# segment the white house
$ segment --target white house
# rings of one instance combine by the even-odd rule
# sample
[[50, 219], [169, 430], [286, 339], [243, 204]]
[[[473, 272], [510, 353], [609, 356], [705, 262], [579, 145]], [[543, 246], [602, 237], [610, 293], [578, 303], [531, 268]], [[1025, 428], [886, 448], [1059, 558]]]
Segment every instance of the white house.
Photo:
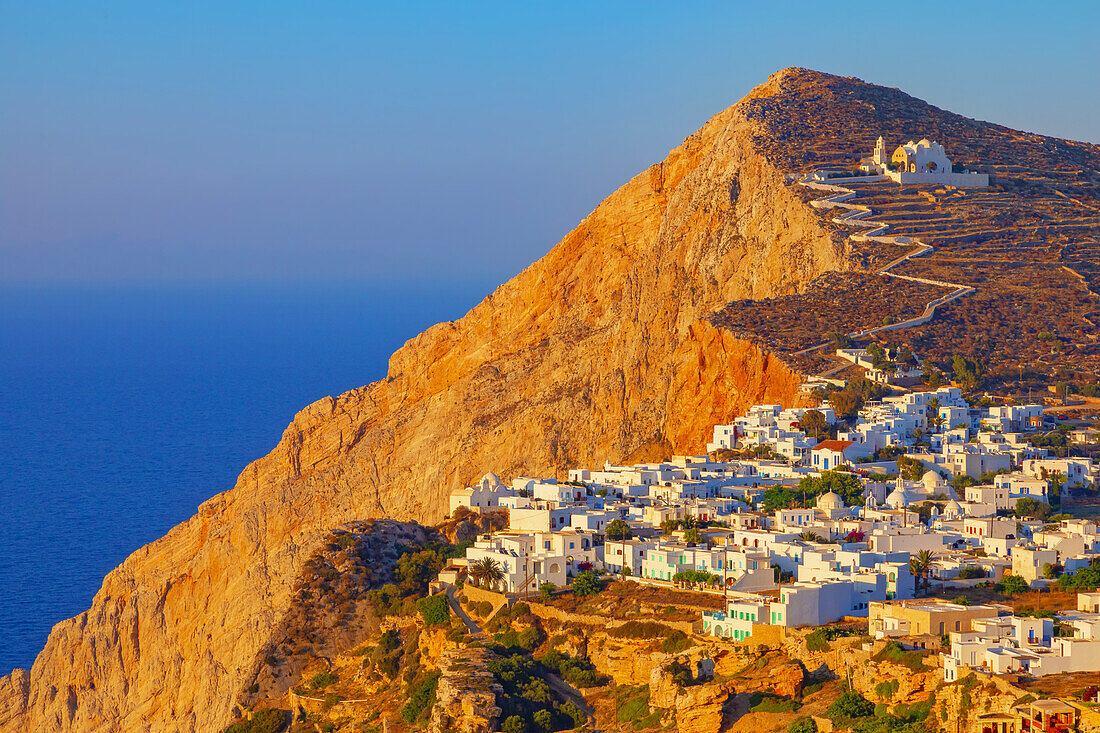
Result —
[[838, 440], [825, 440], [814, 446], [811, 450], [811, 464], [813, 468], [820, 470], [830, 470], [849, 463], [855, 455], [850, 455], [852, 446], [855, 445], [854, 441]]
[[951, 648], [950, 653], [942, 655], [945, 682], [958, 680], [960, 668], [973, 668], [996, 674], [1023, 673], [1038, 677], [1054, 674], [1100, 671], [1100, 642], [1092, 634], [1095, 624], [1100, 618], [1097, 614], [1077, 611], [1059, 614], [1063, 620], [1068, 619], [1074, 630], [1073, 637], [1054, 637], [1052, 619], [1005, 617], [975, 620], [971, 632], [954, 632], [950, 634]]
[[1013, 575], [1019, 576], [1029, 583], [1043, 577], [1043, 567], [1047, 564], [1053, 564], [1058, 562], [1058, 550], [1036, 547], [1014, 547], [1011, 554]]
[[1021, 472], [1006, 474], [1000, 474], [994, 477], [994, 486], [1006, 488], [1014, 501], [1024, 497], [1030, 497], [1038, 501], [1048, 502], [1049, 482], [1044, 478], [1029, 476]]
[[1023, 473], [1034, 478], [1041, 478], [1045, 479], [1052, 475], [1059, 474], [1066, 478], [1065, 485], [1069, 487], [1081, 486], [1089, 483], [1090, 475], [1090, 459], [1053, 458], [1051, 459], [1033, 459], [1024, 461], [1021, 467]]
[[507, 592], [516, 592], [538, 588], [542, 583], [550, 582], [563, 587], [567, 581], [567, 559], [560, 553], [540, 546], [535, 535], [523, 533], [497, 533], [487, 539], [478, 540], [466, 550], [467, 565], [487, 557], [497, 562], [504, 574], [504, 578], [497, 588]]

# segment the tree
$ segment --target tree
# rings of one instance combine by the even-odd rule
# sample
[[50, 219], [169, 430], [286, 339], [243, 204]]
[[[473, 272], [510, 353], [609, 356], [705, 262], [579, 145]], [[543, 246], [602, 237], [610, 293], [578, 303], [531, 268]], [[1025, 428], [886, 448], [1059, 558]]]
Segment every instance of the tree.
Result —
[[626, 522], [621, 519], [614, 519], [606, 526], [605, 531], [607, 539], [620, 541], [630, 539], [632, 535], [631, 527]]
[[902, 455], [897, 457], [896, 462], [899, 473], [904, 479], [912, 481], [919, 481], [927, 470], [924, 464], [919, 460]]
[[956, 380], [962, 387], [968, 391], [974, 391], [981, 387], [983, 380], [983, 368], [981, 363], [978, 359], [961, 355], [955, 355], [952, 361], [952, 365]]
[[686, 531], [684, 535], [684, 541], [688, 543], [699, 544], [703, 544], [703, 538], [699, 530], [695, 528], [691, 528]]
[[1028, 584], [1022, 577], [1011, 575], [1006, 575], [1000, 584], [1000, 591], [1006, 595], [1013, 596], [1026, 592], [1030, 589]]
[[804, 414], [799, 422], [799, 429], [803, 431], [807, 436], [814, 437], [820, 440], [828, 439], [829, 433], [829, 427], [824, 415], [821, 411], [814, 409], [810, 409]]
[[872, 361], [872, 365], [876, 368], [882, 368], [888, 361], [885, 350], [878, 343], [871, 343], [866, 350]]
[[598, 579], [591, 571], [579, 573], [573, 580], [572, 586], [575, 597], [583, 597], [595, 594], [600, 591], [600, 585]]
[[829, 398], [829, 402], [837, 416], [844, 419], [850, 419], [856, 417], [861, 406], [861, 400], [853, 393], [846, 390], [842, 390], [831, 394]]
[[478, 587], [488, 587], [493, 588], [503, 581], [505, 577], [504, 572], [499, 562], [492, 558], [482, 558], [471, 563], [468, 568], [468, 573], [475, 582]]
[[1050, 516], [1052, 510], [1050, 506], [1031, 497], [1022, 497], [1017, 500], [1014, 514], [1019, 518], [1025, 518], [1032, 517], [1041, 520], [1043, 520]]
[[1061, 491], [1067, 480], [1066, 476], [1057, 471], [1049, 475], [1048, 480], [1050, 486], [1049, 495], [1050, 503], [1055, 506], [1059, 506], [1061, 499]]
[[799, 535], [799, 539], [808, 542], [818, 543], [823, 541], [820, 535], [812, 531], [807, 530], [803, 532]]
[[524, 718], [518, 715], [513, 715], [506, 718], [502, 726], [502, 730], [506, 733], [525, 733], [527, 727]]
[[449, 620], [450, 609], [447, 597], [441, 593], [434, 596], [419, 599], [417, 602], [417, 607], [420, 612], [425, 624], [429, 626], [446, 624]]
[[835, 330], [830, 332], [826, 336], [832, 343], [833, 347], [836, 349], [850, 348], [852, 345], [852, 339], [846, 334]]
[[553, 717], [549, 710], [545, 709], [542, 709], [534, 713], [533, 718], [533, 722], [541, 729], [545, 731], [549, 731], [553, 729]]
[[436, 578], [446, 562], [442, 554], [431, 550], [425, 550], [418, 552], [405, 552], [398, 560], [395, 573], [403, 590], [420, 594], [425, 592], [429, 583]]
[[910, 558], [910, 571], [917, 580], [918, 585], [923, 578], [925, 582], [927, 586], [927, 577], [930, 572], [933, 559], [933, 555], [931, 551], [927, 550], [922, 550]]
[[559, 707], [559, 711], [573, 720], [576, 728], [579, 728], [588, 721], [587, 715], [571, 702], [565, 702]]
[[551, 599], [557, 588], [556, 584], [548, 581], [541, 584], [539, 587], [540, 596], [544, 602]]

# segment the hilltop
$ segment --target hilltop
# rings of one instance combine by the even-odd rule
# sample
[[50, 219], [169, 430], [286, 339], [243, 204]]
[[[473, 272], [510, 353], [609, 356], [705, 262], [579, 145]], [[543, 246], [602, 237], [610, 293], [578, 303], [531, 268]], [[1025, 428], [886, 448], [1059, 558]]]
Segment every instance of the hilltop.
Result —
[[[876, 268], [899, 253], [850, 240], [850, 230], [807, 202], [819, 195], [796, 184], [797, 177], [822, 166], [853, 167], [881, 133], [894, 142], [927, 136], [943, 143], [956, 160], [992, 174], [993, 185], [979, 192], [910, 187], [865, 191], [866, 200], [894, 229], [926, 240], [936, 251], [898, 266], [905, 271], [974, 286], [974, 294], [949, 303], [926, 327], [891, 333], [933, 359], [962, 349], [998, 365], [1041, 348], [1051, 369], [1091, 368], [1095, 356], [1094, 295], [1100, 156], [1098, 147], [1026, 134], [945, 112], [896, 90], [801, 69], [780, 71], [612, 194], [544, 257], [501, 286], [461, 319], [431, 327], [393, 354], [386, 379], [309, 406], [297, 414], [274, 451], [245, 468], [235, 487], [204, 502], [195, 516], [132, 555], [106, 578], [89, 611], [56, 626], [33, 668], [0, 679], [0, 728], [7, 730], [156, 729], [209, 730], [232, 721], [235, 702], [252, 683], [273, 634], [291, 610], [301, 569], [339, 525], [375, 517], [434, 522], [446, 514], [446, 496], [487, 471], [552, 474], [568, 465], [592, 465], [702, 450], [709, 430], [755, 402], [794, 403], [802, 377], [821, 366], [794, 353], [820, 339], [817, 328], [851, 330], [912, 313], [933, 292], [883, 281]], [[779, 340], [771, 327], [775, 304], [795, 313], [809, 303], [821, 319], [810, 329], [797, 320]], [[1037, 336], [1053, 329], [1059, 346]], [[733, 319], [738, 308], [755, 316]]]

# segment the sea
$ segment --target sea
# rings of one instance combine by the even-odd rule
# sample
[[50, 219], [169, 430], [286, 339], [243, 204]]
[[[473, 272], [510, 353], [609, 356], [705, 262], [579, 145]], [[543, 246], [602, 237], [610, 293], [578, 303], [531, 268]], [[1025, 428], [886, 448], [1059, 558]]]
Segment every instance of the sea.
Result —
[[297, 411], [325, 395], [336, 395], [385, 376], [389, 354], [431, 324], [459, 318], [491, 291], [493, 283], [387, 282], [334, 285], [230, 284], [0, 286], [0, 675], [32, 664], [54, 624], [87, 610], [105, 574], [136, 550], [194, 514], [200, 502], [234, 485], [237, 476], [250, 461], [270, 452]]

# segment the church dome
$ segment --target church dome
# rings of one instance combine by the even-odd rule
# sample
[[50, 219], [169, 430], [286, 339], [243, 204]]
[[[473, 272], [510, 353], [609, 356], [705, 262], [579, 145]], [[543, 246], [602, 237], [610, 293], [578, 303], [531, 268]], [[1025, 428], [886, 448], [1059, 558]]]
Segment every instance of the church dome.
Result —
[[830, 491], [818, 497], [816, 504], [817, 508], [825, 510], [839, 509], [843, 509], [845, 505], [842, 498], [834, 492]]
[[895, 509], [907, 507], [910, 499], [906, 492], [900, 489], [896, 489], [887, 496], [885, 504], [888, 506]]
[[961, 518], [964, 514], [962, 506], [956, 501], [953, 500], [946, 503], [944, 507], [943, 514], [944, 518]]
[[489, 472], [483, 476], [480, 482], [483, 487], [488, 488], [495, 487], [501, 485], [501, 482], [498, 476], [494, 472]]
[[938, 489], [943, 487], [946, 485], [943, 480], [937, 472], [933, 470], [927, 470], [920, 480], [926, 489]]

